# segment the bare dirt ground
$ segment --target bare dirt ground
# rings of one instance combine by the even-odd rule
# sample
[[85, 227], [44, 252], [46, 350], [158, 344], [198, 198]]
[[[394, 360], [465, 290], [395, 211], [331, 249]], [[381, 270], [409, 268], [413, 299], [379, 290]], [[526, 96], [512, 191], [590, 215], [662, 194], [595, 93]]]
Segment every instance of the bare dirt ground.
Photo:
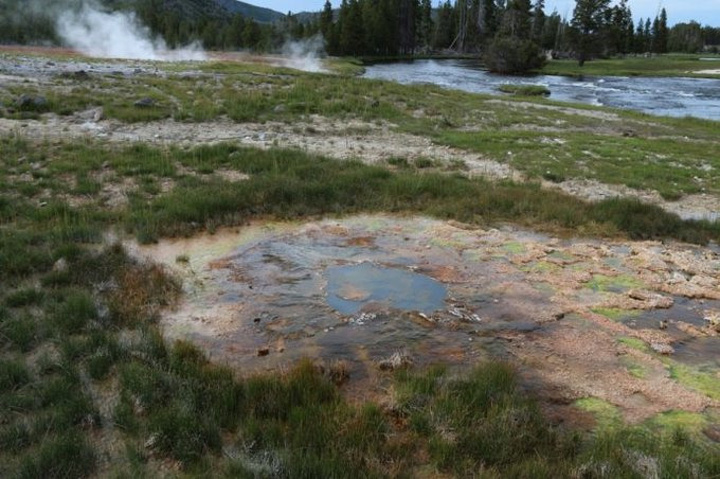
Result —
[[[651, 242], [624, 243], [583, 241], [569, 242], [516, 230], [483, 230], [436, 220], [375, 215], [297, 224], [258, 224], [189, 239], [169, 240], [133, 250], [170, 267], [185, 281], [186, 298], [177, 310], [167, 313], [162, 323], [169, 337], [192, 338], [216, 359], [244, 371], [280, 368], [304, 355], [328, 360], [342, 358], [350, 364], [351, 374], [365, 384], [379, 374], [377, 365], [398, 351], [420, 365], [436, 361], [467, 366], [485, 355], [486, 347], [513, 358], [530, 377], [540, 378], [542, 392], [552, 404], [568, 405], [581, 398], [597, 397], [618, 408], [627, 421], [636, 423], [673, 409], [697, 413], [720, 407], [720, 400], [708, 397], [682, 378], [672, 378], [671, 370], [679, 364], [711, 380], [720, 376], [714, 357], [720, 352], [718, 330], [711, 319], [720, 312], [720, 255], [712, 250]], [[327, 299], [332, 282], [325, 272], [336, 265], [364, 265], [393, 270], [411, 271], [433, 278], [447, 288], [447, 297], [440, 309], [426, 315], [389, 309], [385, 303], [369, 300], [371, 293], [363, 282], [344, 285], [344, 298], [364, 306], [355, 314], [335, 312]]]
[[[193, 145], [228, 141], [259, 148], [293, 148], [341, 160], [356, 159], [369, 163], [382, 162], [394, 157], [409, 159], [428, 158], [446, 163], [460, 162], [467, 167], [467, 174], [496, 180], [500, 179], [525, 180], [524, 174], [505, 164], [468, 151], [435, 144], [428, 138], [396, 132], [390, 124], [381, 125], [354, 120], [340, 123], [314, 114], [304, 122], [284, 123], [277, 122], [255, 123], [238, 123], [227, 120], [199, 123], [182, 123], [171, 120], [134, 124], [102, 119], [102, 110], [93, 109], [68, 117], [47, 114], [42, 120], [17, 120], [0, 118], [0, 134], [19, 134], [33, 139], [91, 138], [116, 142], [137, 142], [163, 144]], [[614, 197], [633, 197], [645, 202], [658, 205], [685, 218], [717, 218], [720, 211], [720, 198], [709, 194], [687, 195], [676, 201], [666, 201], [657, 192], [632, 189], [622, 185], [605, 184], [592, 180], [571, 179], [560, 183], [543, 182], [544, 187], [560, 189], [571, 195], [592, 201], [596, 201]]]

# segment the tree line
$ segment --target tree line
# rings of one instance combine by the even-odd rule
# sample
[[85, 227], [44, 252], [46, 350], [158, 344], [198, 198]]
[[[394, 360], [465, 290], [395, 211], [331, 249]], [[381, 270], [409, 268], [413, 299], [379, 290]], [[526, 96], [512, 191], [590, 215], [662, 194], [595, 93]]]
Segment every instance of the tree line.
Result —
[[[621, 54], [664, 53], [669, 51], [693, 53], [720, 46], [720, 29], [691, 22], [668, 27], [664, 8], [655, 18], [634, 19], [628, 0], [620, 0], [613, 5], [610, 0], [577, 0], [571, 19], [564, 18], [556, 11], [546, 14], [544, 0], [448, 0], [433, 6], [430, 0], [343, 0], [339, 8], [334, 10], [328, 0], [319, 14], [300, 17], [289, 12], [280, 22], [260, 23], [239, 14], [230, 14], [221, 8], [216, 0], [137, 0], [131, 1], [103, 0], [104, 7], [111, 11], [122, 10], [131, 12], [156, 36], [162, 37], [171, 48], [199, 40], [206, 49], [275, 51], [288, 39], [298, 40], [321, 33], [325, 39], [327, 52], [332, 55], [377, 56], [413, 55], [434, 52], [485, 53], [485, 57], [501, 55], [500, 63], [521, 60], [532, 63], [540, 51], [552, 51], [559, 55], [574, 55], [581, 61], [594, 57]], [[4, 0], [0, 5], [0, 42], [14, 44], [62, 44], [54, 29], [57, 10], [29, 8], [24, 0]], [[519, 58], [505, 58], [509, 48]], [[63, 0], [69, 5], [80, 0]]]

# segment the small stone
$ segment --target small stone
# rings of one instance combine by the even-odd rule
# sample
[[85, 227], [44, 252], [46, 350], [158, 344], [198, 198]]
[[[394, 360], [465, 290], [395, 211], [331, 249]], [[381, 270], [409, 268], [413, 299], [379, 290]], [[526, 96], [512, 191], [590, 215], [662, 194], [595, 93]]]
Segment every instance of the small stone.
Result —
[[26, 94], [22, 94], [16, 101], [16, 105], [20, 110], [25, 111], [42, 111], [46, 110], [48, 106], [48, 102], [46, 98], [42, 96], [38, 96], [34, 97]]
[[670, 345], [666, 344], [654, 342], [650, 344], [651, 349], [660, 354], [665, 355], [670, 355], [674, 353], [676, 351]]
[[378, 361], [378, 366], [380, 370], [387, 371], [393, 371], [403, 367], [412, 365], [412, 360], [406, 353], [396, 352], [391, 357]]
[[151, 98], [147, 97], [141, 99], [134, 102], [134, 106], [136, 107], [145, 108], [151, 107], [155, 105], [155, 101]]
[[154, 448], [157, 443], [159, 439], [159, 435], [156, 433], [154, 433], [147, 439], [144, 445], [145, 449], [150, 449]]
[[67, 271], [68, 267], [68, 264], [66, 259], [64, 258], [60, 258], [54, 263], [53, 267], [53, 271], [61, 273]]
[[84, 70], [77, 70], [79, 71], [75, 71], [72, 75], [74, 79], [84, 81], [84, 80], [88, 80], [91, 76]]
[[257, 356], [262, 357], [269, 355], [270, 350], [269, 349], [268, 347], [264, 347], [257, 350]]

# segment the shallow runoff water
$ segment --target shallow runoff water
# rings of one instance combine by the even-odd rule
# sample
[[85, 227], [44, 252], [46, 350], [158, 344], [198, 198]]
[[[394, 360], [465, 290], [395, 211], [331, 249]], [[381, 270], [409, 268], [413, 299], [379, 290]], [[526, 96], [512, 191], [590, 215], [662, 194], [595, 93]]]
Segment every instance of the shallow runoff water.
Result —
[[581, 79], [561, 76], [541, 75], [519, 77], [493, 74], [484, 70], [477, 60], [417, 60], [410, 62], [382, 63], [367, 66], [364, 77], [369, 78], [390, 80], [405, 84], [425, 83], [438, 85], [442, 87], [477, 93], [501, 94], [498, 89], [502, 84], [543, 85], [551, 91], [549, 99], [634, 110], [655, 115], [680, 117], [687, 116], [715, 120], [720, 120], [720, 79], [705, 79], [674, 77], [647, 78], [643, 77], [609, 77], [587, 76]]

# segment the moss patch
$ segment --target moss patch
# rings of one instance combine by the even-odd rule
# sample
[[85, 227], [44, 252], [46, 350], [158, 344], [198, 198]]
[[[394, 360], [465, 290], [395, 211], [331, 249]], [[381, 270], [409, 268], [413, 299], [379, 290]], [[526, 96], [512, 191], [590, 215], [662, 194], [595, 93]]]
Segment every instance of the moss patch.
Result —
[[587, 397], [575, 401], [574, 405], [582, 410], [593, 414], [597, 422], [599, 428], [615, 427], [622, 424], [622, 417], [620, 411], [615, 405], [596, 397]]
[[647, 368], [642, 364], [630, 356], [624, 356], [619, 359], [622, 365], [626, 368], [630, 375], [637, 378], [642, 379], [646, 378], [648, 374]]
[[587, 283], [587, 287], [595, 291], [608, 292], [619, 292], [631, 289], [644, 287], [643, 283], [637, 279], [631, 276], [622, 274], [615, 276], [610, 276], [598, 274], [593, 276], [592, 279]]
[[618, 342], [633, 349], [644, 352], [649, 352], [648, 345], [643, 341], [637, 338], [629, 337], [625, 337], [618, 338]]
[[595, 313], [600, 314], [610, 319], [615, 321], [619, 321], [624, 319], [638, 316], [641, 312], [634, 310], [628, 310], [617, 308], [611, 308], [597, 307], [590, 309]]
[[693, 413], [685, 411], [674, 410], [662, 413], [657, 415], [645, 422], [646, 426], [652, 429], [664, 429], [668, 430], [677, 429], [683, 429], [695, 433], [701, 432], [703, 428], [707, 425], [708, 420], [703, 414], [697, 413]]
[[720, 380], [715, 373], [708, 372], [668, 359], [664, 360], [672, 378], [676, 380], [682, 385], [696, 390], [716, 400], [720, 400]]
[[526, 252], [526, 248], [524, 244], [520, 242], [508, 242], [502, 246], [502, 250], [508, 253], [513, 254], [521, 254]]

